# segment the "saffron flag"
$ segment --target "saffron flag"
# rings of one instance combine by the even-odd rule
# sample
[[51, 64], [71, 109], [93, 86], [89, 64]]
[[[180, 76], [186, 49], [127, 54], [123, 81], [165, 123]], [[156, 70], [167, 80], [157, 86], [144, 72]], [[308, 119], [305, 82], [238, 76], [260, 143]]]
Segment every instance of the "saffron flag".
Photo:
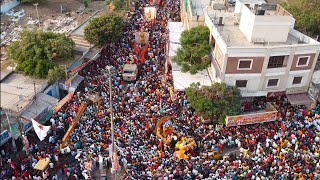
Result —
[[281, 125], [280, 125], [282, 130], [285, 131], [286, 131], [286, 128], [282, 122], [281, 121]]
[[31, 119], [34, 130], [35, 131], [37, 135], [40, 140], [40, 141], [44, 140], [47, 135], [48, 131], [50, 130], [51, 126], [44, 126], [39, 123], [33, 119]]

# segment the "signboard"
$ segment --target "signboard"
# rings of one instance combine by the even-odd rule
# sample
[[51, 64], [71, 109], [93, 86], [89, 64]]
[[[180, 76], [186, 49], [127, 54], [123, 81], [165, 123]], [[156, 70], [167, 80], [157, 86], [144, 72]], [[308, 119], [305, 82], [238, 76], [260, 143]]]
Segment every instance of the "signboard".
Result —
[[59, 101], [57, 105], [55, 106], [53, 110], [55, 111], [53, 112], [58, 112], [62, 107], [64, 104], [71, 100], [72, 96], [73, 98], [74, 91], [72, 91], [67, 94], [69, 95], [66, 95], [63, 99]]
[[0, 138], [0, 144], [1, 146], [10, 139], [10, 135], [8, 131], [6, 129], [5, 131], [1, 133]]
[[145, 7], [144, 10], [144, 14], [146, 19], [150, 21], [155, 19], [156, 17], [156, 8], [154, 7]]
[[259, 123], [275, 121], [277, 118], [277, 111], [272, 111], [270, 112], [260, 113], [254, 114], [250, 114], [235, 116], [227, 116], [226, 119], [226, 126], [228, 127], [235, 126], [252, 124]]
[[26, 124], [24, 124], [24, 128], [25, 132], [28, 132], [32, 127], [32, 121], [30, 121]]
[[286, 90], [286, 94], [291, 94], [306, 93], [308, 91], [308, 87], [296, 87], [292, 88], [287, 88]]

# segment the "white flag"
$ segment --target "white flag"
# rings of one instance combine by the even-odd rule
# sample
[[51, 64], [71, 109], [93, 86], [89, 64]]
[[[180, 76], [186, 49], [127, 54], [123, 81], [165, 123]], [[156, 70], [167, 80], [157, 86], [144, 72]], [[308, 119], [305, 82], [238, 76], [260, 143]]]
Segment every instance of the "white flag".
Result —
[[51, 126], [44, 126], [39, 123], [33, 119], [30, 120], [32, 120], [32, 124], [34, 128], [34, 130], [39, 138], [41, 142], [43, 140], [44, 140], [47, 135], [48, 131], [50, 130]]

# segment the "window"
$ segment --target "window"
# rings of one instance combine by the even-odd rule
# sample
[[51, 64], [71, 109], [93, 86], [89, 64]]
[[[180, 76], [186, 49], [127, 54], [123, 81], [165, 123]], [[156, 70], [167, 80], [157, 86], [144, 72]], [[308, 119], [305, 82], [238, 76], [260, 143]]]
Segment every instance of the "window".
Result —
[[272, 56], [269, 58], [268, 67], [269, 68], [276, 68], [283, 67], [284, 63], [285, 56]]
[[293, 84], [301, 84], [302, 78], [303, 77], [294, 77], [292, 85]]
[[241, 70], [251, 70], [252, 66], [252, 63], [253, 59], [239, 59], [238, 66], [238, 68], [236, 69]]
[[213, 36], [211, 36], [211, 45], [214, 50], [215, 47], [215, 40]]
[[269, 79], [267, 85], [267, 87], [277, 87], [278, 85], [279, 79]]
[[308, 66], [309, 61], [310, 57], [311, 56], [302, 56], [298, 58], [297, 65], [295, 66], [299, 67]]
[[247, 80], [236, 80], [236, 86], [239, 87], [246, 87], [247, 85]]

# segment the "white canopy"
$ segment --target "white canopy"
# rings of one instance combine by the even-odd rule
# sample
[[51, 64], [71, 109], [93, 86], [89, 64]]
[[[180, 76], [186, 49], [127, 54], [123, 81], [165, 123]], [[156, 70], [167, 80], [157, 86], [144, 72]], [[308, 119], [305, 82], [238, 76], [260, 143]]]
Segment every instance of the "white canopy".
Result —
[[195, 83], [199, 82], [201, 86], [208, 86], [212, 85], [211, 80], [206, 70], [203, 70], [193, 75], [188, 72], [186, 73], [184, 73], [179, 70], [180, 71], [172, 71], [174, 87], [175, 92], [176, 91], [183, 91], [193, 83]]

